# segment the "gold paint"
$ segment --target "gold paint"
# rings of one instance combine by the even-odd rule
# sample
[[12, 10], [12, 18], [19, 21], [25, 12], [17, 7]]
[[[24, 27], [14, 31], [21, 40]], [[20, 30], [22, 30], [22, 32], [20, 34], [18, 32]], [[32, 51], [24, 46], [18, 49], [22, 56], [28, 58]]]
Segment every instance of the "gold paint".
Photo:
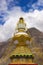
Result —
[[[33, 55], [30, 48], [29, 47], [26, 43], [27, 39], [29, 42], [31, 42], [31, 38], [29, 33], [29, 35], [23, 31], [27, 30], [26, 29], [26, 23], [25, 23], [23, 18], [20, 18], [19, 22], [17, 23], [17, 27], [18, 33], [16, 33], [12, 39], [13, 40], [12, 44], [14, 44], [14, 41], [17, 40], [18, 42], [19, 43], [14, 45], [16, 45], [16, 48], [11, 52], [10, 57], [14, 55], [20, 55], [18, 56], [23, 55], [21, 56], [26, 55], [30, 55], [28, 56], [32, 55], [33, 57]], [[32, 63], [33, 65], [33, 59], [31, 57], [31, 59], [19, 58], [21, 59], [16, 58], [18, 59], [11, 59], [11, 64], [20, 64], [18, 63], [23, 64], [27, 63], [25, 64], [31, 64]], [[22, 26], [20, 28], [20, 25], [24, 25]], [[23, 32], [23, 34], [19, 34], [22, 33]], [[23, 28], [23, 26], [24, 26], [24, 27]], [[30, 44], [30, 43], [29, 43], [29, 44]]]

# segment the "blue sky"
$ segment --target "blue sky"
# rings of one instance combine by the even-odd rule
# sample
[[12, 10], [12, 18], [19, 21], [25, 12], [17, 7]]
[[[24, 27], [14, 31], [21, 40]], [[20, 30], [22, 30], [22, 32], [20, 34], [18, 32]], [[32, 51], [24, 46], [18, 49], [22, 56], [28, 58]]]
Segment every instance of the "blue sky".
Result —
[[[8, 6], [8, 10], [10, 10], [14, 7], [16, 6], [20, 6], [22, 10], [22, 11], [27, 12], [31, 9], [35, 10], [35, 8], [31, 6], [34, 4], [35, 4], [38, 10], [42, 10], [43, 9], [43, 5], [39, 4], [41, 5], [36, 4], [38, 3], [38, 0], [14, 0], [10, 2], [9, 2]], [[7, 1], [8, 3], [8, 0]]]
[[[0, 0], [0, 7], [2, 7], [3, 6], [3, 3], [2, 2], [4, 2], [5, 1], [7, 3], [4, 6], [6, 5], [5, 9], [7, 8], [7, 11], [9, 11], [10, 12], [13, 9], [13, 7], [16, 7], [17, 6], [20, 7], [22, 11], [24, 11], [24, 12], [30, 12], [30, 9], [31, 11], [34, 11], [36, 8], [37, 10], [43, 10], [43, 0]], [[8, 13], [5, 11], [3, 9], [1, 10], [1, 8], [0, 8], [0, 24], [2, 24], [3, 25], [5, 23], [4, 17], [7, 16]], [[1, 2], [1, 1], [3, 1]], [[2, 4], [1, 3], [2, 3]]]
[[0, 41], [4, 41], [12, 37], [12, 36], [15, 31], [16, 24], [21, 16], [22, 16], [27, 24], [27, 28], [29, 28], [34, 27], [43, 32], [43, 0], [0, 0]]
[[[22, 10], [22, 11], [27, 12], [30, 10], [28, 9], [35, 9], [32, 7], [32, 3], [33, 4], [37, 2], [37, 0], [13, 0], [13, 1], [9, 3], [8, 8], [8, 10], [12, 10], [10, 9], [15, 6], [20, 6]], [[24, 8], [25, 6], [25, 10]]]

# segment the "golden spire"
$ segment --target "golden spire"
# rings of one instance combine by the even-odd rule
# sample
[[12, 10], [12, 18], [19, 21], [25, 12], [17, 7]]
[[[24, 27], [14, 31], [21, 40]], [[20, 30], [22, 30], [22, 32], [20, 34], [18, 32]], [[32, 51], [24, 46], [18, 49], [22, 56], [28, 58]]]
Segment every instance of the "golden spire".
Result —
[[23, 18], [21, 17], [18, 22], [17, 24], [17, 28], [18, 32], [22, 32], [26, 30], [26, 23], [25, 23]]
[[25, 64], [32, 63], [33, 65], [33, 61], [34, 57], [32, 52], [31, 51], [30, 45], [31, 39], [30, 35], [29, 35], [25, 32], [26, 30], [26, 23], [25, 23], [23, 18], [21, 17], [18, 22], [17, 25], [17, 27], [18, 33], [15, 33], [14, 37], [11, 39], [13, 40], [12, 43], [15, 44], [13, 45], [17, 47], [12, 51], [10, 55], [11, 63], [12, 65], [12, 63], [14, 64], [18, 63], [16, 64]]

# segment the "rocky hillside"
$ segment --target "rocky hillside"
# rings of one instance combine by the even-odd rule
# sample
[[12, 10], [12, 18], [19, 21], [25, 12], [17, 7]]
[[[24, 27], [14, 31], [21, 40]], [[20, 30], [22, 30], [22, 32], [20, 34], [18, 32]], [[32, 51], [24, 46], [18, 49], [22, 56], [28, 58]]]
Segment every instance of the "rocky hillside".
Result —
[[[30, 32], [30, 34], [33, 39], [32, 43], [31, 44], [31, 48], [35, 58], [34, 57], [34, 62], [39, 64], [42, 65], [43, 65], [43, 32], [41, 32], [38, 30], [34, 28], [31, 28], [26, 31], [29, 35]], [[12, 40], [13, 39], [10, 39], [5, 42], [0, 42], [0, 60], [1, 60], [1, 59], [2, 57], [5, 58], [3, 56], [7, 57], [6, 56], [7, 53], [7, 56], [9, 52], [10, 53], [14, 47], [14, 44], [11, 44]], [[3, 62], [4, 62], [3, 60], [1, 61], [0, 62], [1, 63], [2, 62], [2, 63], [1, 65], [6, 65], [6, 63], [4, 64]], [[5, 51], [6, 51], [6, 52], [5, 53]], [[5, 60], [6, 60], [7, 59], [5, 59]], [[4, 55], [4, 54], [5, 54], [5, 55]]]
[[31, 44], [32, 46], [32, 50], [36, 58], [35, 57], [35, 62], [41, 65], [43, 65], [43, 32], [41, 32], [38, 30], [34, 28], [30, 28], [32, 29], [29, 29], [28, 28], [27, 33], [31, 33], [30, 34], [33, 39], [33, 43]]

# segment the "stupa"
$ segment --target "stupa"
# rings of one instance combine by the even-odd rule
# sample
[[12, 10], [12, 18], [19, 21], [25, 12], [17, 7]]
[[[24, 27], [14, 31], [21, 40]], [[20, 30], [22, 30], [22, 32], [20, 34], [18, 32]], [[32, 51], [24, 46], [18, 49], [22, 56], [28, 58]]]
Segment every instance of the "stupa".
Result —
[[26, 31], [27, 30], [26, 23], [25, 23], [23, 18], [21, 17], [18, 22], [17, 25], [16, 29], [17, 31], [14, 35], [12, 39], [13, 40], [12, 44], [15, 43], [13, 44], [17, 47], [11, 52], [10, 57], [11, 63], [9, 63], [13, 65], [16, 64], [14, 65], [19, 64], [17, 65], [22, 64], [26, 64], [29, 65], [27, 64], [35, 65], [34, 61], [33, 63], [34, 57], [34, 56], [32, 52], [31, 53], [31, 48], [29, 46], [31, 43], [32, 39], [30, 35], [31, 34], [27, 34]]

